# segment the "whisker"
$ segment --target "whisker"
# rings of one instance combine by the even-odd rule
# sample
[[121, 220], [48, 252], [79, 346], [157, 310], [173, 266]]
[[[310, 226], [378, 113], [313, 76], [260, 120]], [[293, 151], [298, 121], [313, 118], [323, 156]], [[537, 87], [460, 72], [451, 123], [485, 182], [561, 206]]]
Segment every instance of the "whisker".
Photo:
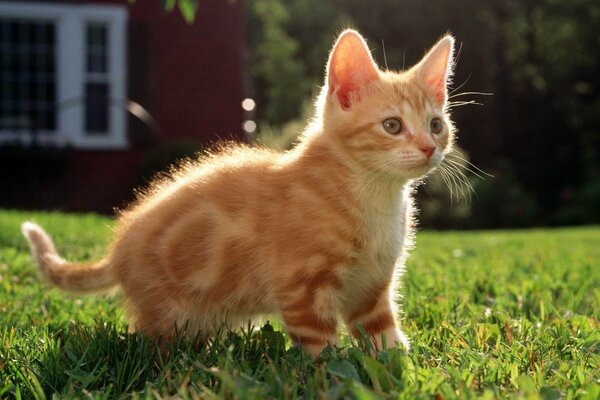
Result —
[[450, 91], [449, 94], [449, 98], [451, 98], [451, 96], [463, 87], [470, 79], [472, 75], [473, 74], [469, 74], [465, 81], [457, 87]]
[[463, 169], [468, 171], [474, 174], [483, 179], [485, 179], [484, 178], [476, 174], [472, 171], [470, 170], [464, 165], [456, 161], [449, 158], [443, 160], [448, 163], [447, 166], [458, 170], [462, 173], [462, 171]]
[[384, 39], [382, 39], [382, 46], [384, 61], [385, 66], [386, 70], [389, 70], [387, 60], [385, 48]]
[[475, 100], [470, 100], [472, 101], [460, 101], [448, 102], [448, 107], [450, 108], [467, 105], [471, 104], [476, 105], [483, 105], [483, 103], [476, 102]]
[[450, 196], [451, 208], [453, 204], [454, 192], [451, 182], [450, 182], [448, 177], [448, 173], [445, 169], [443, 164], [438, 170], [444, 182], [448, 188], [450, 192]]
[[[459, 160], [464, 162], [470, 166], [471, 167], [475, 169], [482, 174], [492, 178], [495, 176], [484, 171], [478, 167], [474, 164], [467, 160], [463, 157], [456, 153], [450, 153], [445, 156], [451, 156]], [[481, 178], [484, 179], [486, 178]]]
[[[457, 188], [459, 189], [461, 194], [466, 201], [470, 202], [471, 198], [471, 194], [473, 190], [472, 186], [465, 175], [457, 168], [452, 168], [452, 165], [446, 164], [448, 171], [454, 179], [456, 179], [457, 184]], [[466, 189], [466, 194], [464, 193]], [[468, 194], [468, 199], [467, 197]]]
[[487, 92], [480, 92], [472, 91], [470, 92], [462, 92], [455, 94], [450, 95], [448, 98], [450, 99], [461, 96], [470, 95], [476, 95], [489, 96], [493, 96], [494, 94], [495, 93]]
[[456, 57], [454, 57], [454, 65], [456, 66], [458, 63], [460, 59], [461, 53], [462, 55], [463, 42], [460, 42], [460, 45], [458, 50], [457, 53]]
[[[465, 166], [454, 161], [448, 158], [446, 158], [443, 165], [447, 169], [449, 173], [453, 174], [456, 178], [456, 179], [460, 181], [461, 185], [465, 187], [469, 193], [469, 198], [471, 195], [471, 193], [476, 194], [472, 184], [468, 177], [464, 174], [463, 169], [465, 169]], [[472, 171], [468, 171], [472, 173]]]
[[464, 165], [460, 163], [455, 160], [448, 158], [446, 161], [452, 165], [460, 169], [464, 169], [468, 171], [481, 179], [485, 179], [485, 177], [484, 177], [477, 172]]
[[[461, 164], [454, 164], [453, 166], [459, 169], [463, 169], [467, 171], [480, 179], [485, 180], [485, 177], [484, 177], [472, 170], [468, 168]], [[449, 164], [447, 165], [451, 165], [453, 164]], [[451, 163], [451, 160], [447, 160], [450, 161]], [[464, 172], [463, 173], [464, 175]]]
[[471, 183], [468, 178], [460, 168], [462, 168], [460, 166], [449, 164], [445, 164], [445, 165], [449, 170], [453, 172], [456, 177], [456, 179], [460, 181], [463, 187], [466, 187], [468, 192], [469, 192], [469, 197], [471, 193], [475, 193], [474, 189]]
[[458, 195], [460, 191], [464, 198], [464, 193], [461, 188], [461, 185], [458, 183], [454, 173], [448, 168], [447, 169], [447, 165], [442, 164], [442, 168], [447, 175], [449, 184], [448, 186], [451, 190], [451, 200], [452, 202], [453, 193], [454, 195], [452, 188], [454, 187], [456, 190], [456, 200], [459, 201], [460, 199]]

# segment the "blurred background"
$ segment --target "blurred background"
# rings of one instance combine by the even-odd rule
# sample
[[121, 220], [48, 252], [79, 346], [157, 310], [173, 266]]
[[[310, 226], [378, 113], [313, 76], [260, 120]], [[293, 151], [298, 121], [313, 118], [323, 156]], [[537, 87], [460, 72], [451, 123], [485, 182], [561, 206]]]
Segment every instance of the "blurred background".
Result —
[[[450, 30], [460, 46], [452, 89], [455, 103], [452, 114], [458, 128], [458, 150], [467, 179], [451, 191], [438, 174], [429, 178], [418, 193], [421, 225], [428, 228], [461, 229], [600, 224], [600, 2], [591, 0], [424, 1], [414, 0], [381, 0], [368, 2], [353, 0], [151, 0], [39, 1], [0, 1], [0, 207], [110, 213], [132, 200], [134, 187], [143, 187], [156, 173], [178, 159], [191, 156], [221, 140], [256, 142], [285, 149], [290, 147], [312, 112], [312, 101], [322, 82], [326, 57], [336, 35], [344, 27], [353, 27], [364, 33], [379, 65], [398, 70], [413, 65], [440, 36]], [[474, 187], [470, 197], [467, 185]]]

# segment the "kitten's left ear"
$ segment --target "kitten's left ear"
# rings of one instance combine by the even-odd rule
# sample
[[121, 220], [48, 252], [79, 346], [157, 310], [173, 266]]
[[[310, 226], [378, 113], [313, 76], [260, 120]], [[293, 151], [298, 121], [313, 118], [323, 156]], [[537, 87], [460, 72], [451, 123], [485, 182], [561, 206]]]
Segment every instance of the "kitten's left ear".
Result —
[[327, 67], [327, 75], [329, 94], [338, 100], [342, 108], [346, 110], [350, 108], [352, 102], [359, 98], [359, 91], [373, 81], [379, 79], [379, 73], [378, 68], [373, 59], [370, 51], [363, 37], [356, 31], [348, 29], [341, 34], [335, 44], [330, 56]]
[[447, 87], [449, 79], [452, 74], [454, 46], [455, 39], [451, 36], [447, 35], [440, 40], [426, 55], [417, 66], [417, 73], [419, 79], [429, 93], [438, 104], [443, 105], [447, 100]]

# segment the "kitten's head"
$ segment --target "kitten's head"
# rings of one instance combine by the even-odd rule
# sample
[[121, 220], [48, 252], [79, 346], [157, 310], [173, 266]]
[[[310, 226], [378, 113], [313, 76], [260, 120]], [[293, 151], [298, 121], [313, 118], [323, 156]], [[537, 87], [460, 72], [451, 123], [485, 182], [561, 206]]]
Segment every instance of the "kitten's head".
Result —
[[441, 163], [444, 156], [450, 150], [453, 139], [453, 127], [447, 112], [447, 86], [453, 62], [454, 39], [450, 36], [443, 37], [424, 57], [418, 64], [406, 71], [396, 72], [380, 70], [375, 63], [365, 41], [357, 31], [346, 30], [339, 36], [329, 57], [326, 81], [320, 99], [321, 116], [325, 134], [330, 136], [339, 152], [364, 171], [385, 173], [407, 179], [423, 176]]

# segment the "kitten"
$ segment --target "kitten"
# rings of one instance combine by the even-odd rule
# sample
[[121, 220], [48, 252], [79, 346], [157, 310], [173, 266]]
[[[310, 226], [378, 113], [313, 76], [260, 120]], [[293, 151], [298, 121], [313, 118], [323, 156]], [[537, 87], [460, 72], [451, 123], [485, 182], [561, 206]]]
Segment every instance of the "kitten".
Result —
[[447, 83], [451, 73], [454, 39], [446, 35], [411, 70], [396, 72], [379, 70], [362, 36], [354, 30], [345, 30], [338, 38], [328, 60], [325, 84], [317, 102], [317, 115], [292, 151], [284, 153], [241, 146], [227, 149], [181, 168], [169, 178], [157, 182], [119, 217], [110, 252], [101, 262], [71, 263], [60, 258], [49, 236], [39, 226], [27, 221], [21, 228], [43, 273], [58, 287], [75, 292], [90, 292], [120, 286], [134, 327], [152, 338], [172, 338], [175, 326], [187, 326], [188, 333], [209, 335], [222, 323], [235, 326], [257, 315], [273, 313], [280, 315], [292, 340], [316, 356], [328, 344], [337, 343], [338, 316], [354, 336], [361, 337], [357, 324], [361, 324], [378, 350], [385, 344], [409, 347], [407, 336], [398, 327], [395, 294], [411, 238], [413, 207], [411, 197], [413, 183], [439, 165], [452, 144], [454, 129], [447, 113]]

